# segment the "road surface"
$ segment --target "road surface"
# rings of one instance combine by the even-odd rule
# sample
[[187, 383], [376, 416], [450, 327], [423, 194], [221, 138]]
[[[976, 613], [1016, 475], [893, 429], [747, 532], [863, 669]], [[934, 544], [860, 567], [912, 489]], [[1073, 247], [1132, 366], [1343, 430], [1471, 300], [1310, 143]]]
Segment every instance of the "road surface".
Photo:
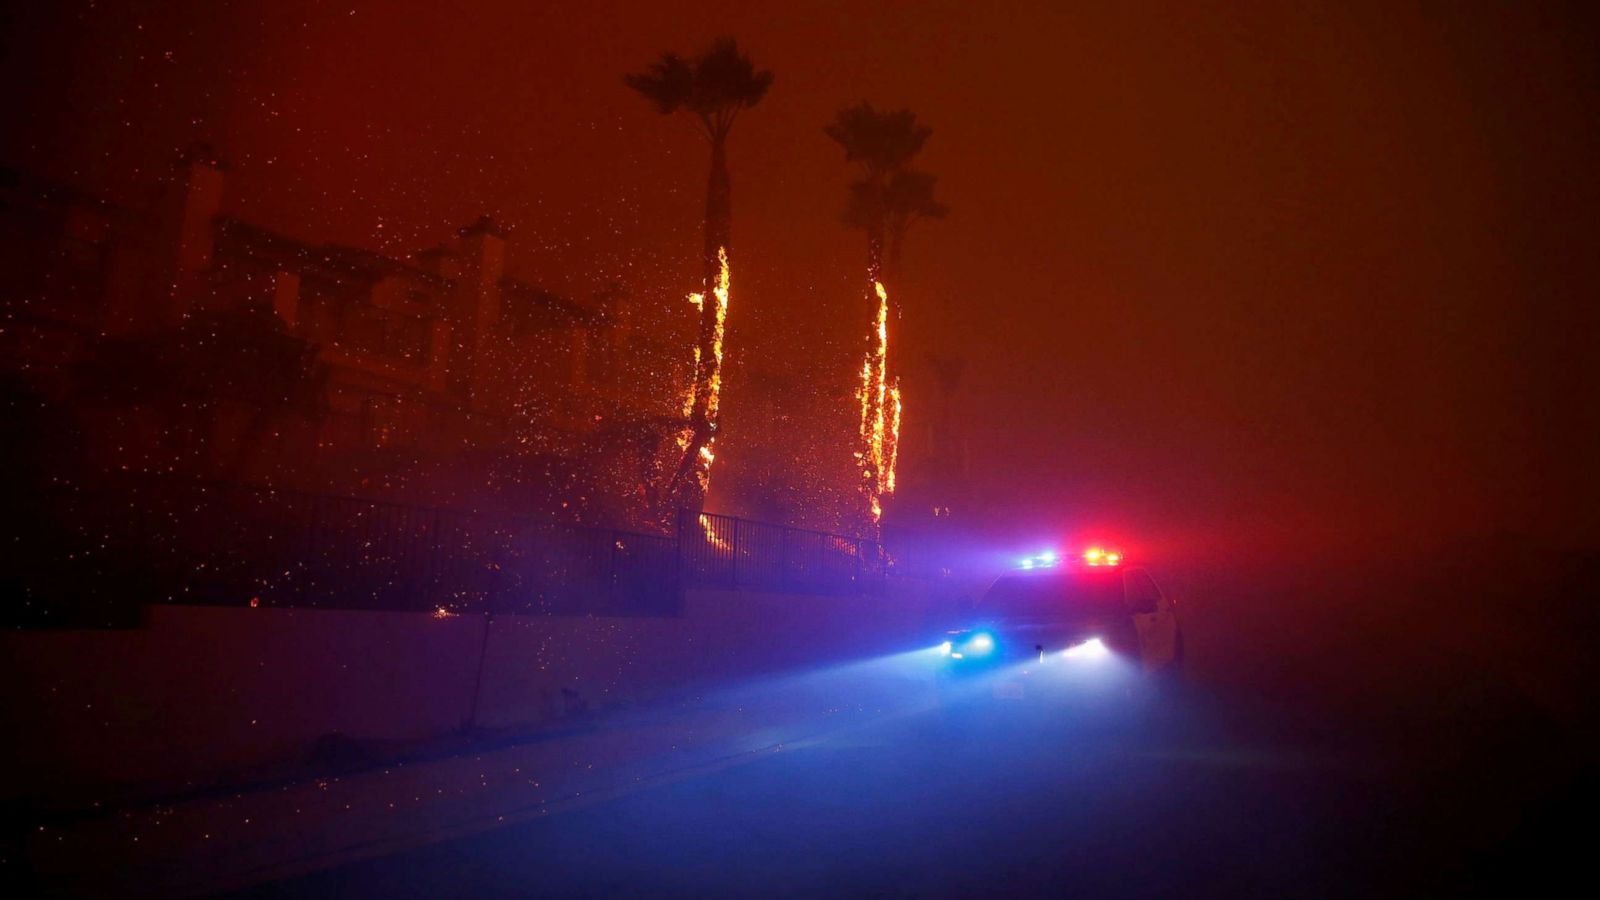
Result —
[[721, 683], [652, 707], [602, 714], [565, 731], [294, 782], [98, 814], [28, 830], [23, 855], [30, 892], [64, 896], [166, 896], [233, 891], [237, 897], [934, 896], [1421, 896], [1537, 893], [1589, 859], [1586, 823], [1598, 804], [1593, 606], [1576, 586], [1592, 583], [1593, 566], [1508, 567], [1497, 558], [1491, 568], [1432, 567], [1425, 579], [1406, 577], [1418, 567], [1237, 572], [1194, 584], [1200, 601], [1184, 608], [1189, 681], [1165, 692], [1134, 691], [1118, 671], [1054, 668], [1017, 703], [997, 697], [993, 682], [1017, 670], [938, 691], [939, 654], [931, 647]]
[[[1345, 896], [1462, 894], [1520, 881], [1516, 855], [1542, 823], [1527, 817], [1545, 798], [1536, 782], [1484, 784], [1487, 756], [1446, 751], [1444, 731], [1407, 737], [1371, 720], [1356, 728], [1305, 707], [1242, 704], [1193, 686], [1154, 700], [1133, 718], [1074, 696], [1018, 706], [980, 690], [944, 703], [888, 704], [818, 721], [811, 737], [573, 802], [530, 821], [253, 888], [240, 896], [263, 898], [355, 897], [674, 896]], [[781, 702], [794, 685], [780, 682], [741, 699]], [[845, 683], [879, 676], [855, 673]]]

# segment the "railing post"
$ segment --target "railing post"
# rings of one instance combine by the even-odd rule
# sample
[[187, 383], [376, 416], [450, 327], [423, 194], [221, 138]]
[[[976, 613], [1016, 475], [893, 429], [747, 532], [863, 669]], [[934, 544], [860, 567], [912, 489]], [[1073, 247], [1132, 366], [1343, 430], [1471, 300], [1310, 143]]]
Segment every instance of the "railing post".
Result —
[[440, 539], [441, 513], [436, 506], [432, 511], [430, 529], [432, 538], [429, 565], [429, 576], [425, 583], [424, 589], [426, 593], [424, 607], [433, 606], [444, 606], [440, 601], [441, 587], [443, 579], [441, 575], [439, 561], [441, 543]]
[[739, 556], [741, 532], [740, 519], [734, 518], [732, 522], [732, 539], [730, 543], [732, 559], [731, 564], [731, 574], [732, 586], [736, 588], [740, 586], [739, 575]]
[[862, 540], [856, 537], [855, 543], [853, 586], [855, 592], [859, 593], [861, 588], [861, 576]]
[[464, 732], [471, 732], [476, 729], [488, 649], [492, 624], [493, 613], [486, 611], [483, 616], [483, 622], [479, 650], [479, 658], [475, 674], [472, 696], [467, 716], [462, 728]]
[[684, 557], [687, 551], [683, 536], [681, 509], [675, 527], [674, 565], [678, 576], [678, 582], [680, 586], [686, 585], [687, 581]]
[[619, 533], [613, 529], [609, 534], [608, 552], [607, 556], [608, 560], [607, 588], [608, 594], [608, 611], [616, 611], [618, 607], [618, 578], [617, 569], [620, 552], [618, 548], [620, 541]]
[[301, 558], [305, 561], [305, 567], [296, 580], [295, 600], [302, 602], [306, 601], [311, 585], [319, 581], [322, 567], [317, 558], [318, 543], [317, 534], [324, 499], [322, 494], [312, 494], [305, 535], [305, 551]]
[[789, 540], [791, 529], [785, 525], [780, 532], [779, 573], [778, 583], [780, 590], [791, 588], [791, 581], [789, 569]]
[[696, 578], [705, 578], [707, 573], [701, 572], [701, 559], [704, 549], [699, 548], [699, 535], [694, 531], [693, 512], [680, 508], [678, 512], [678, 565], [682, 565], [685, 583]]
[[488, 583], [483, 594], [483, 608], [486, 616], [492, 616], [498, 604], [498, 594], [501, 572], [508, 554], [504, 545], [497, 538], [490, 549], [488, 556]]

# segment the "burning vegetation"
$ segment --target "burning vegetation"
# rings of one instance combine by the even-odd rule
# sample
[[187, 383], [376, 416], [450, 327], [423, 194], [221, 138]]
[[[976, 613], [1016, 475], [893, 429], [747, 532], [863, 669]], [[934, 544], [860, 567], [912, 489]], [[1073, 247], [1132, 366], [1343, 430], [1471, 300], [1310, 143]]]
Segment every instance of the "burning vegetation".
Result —
[[[684, 113], [711, 149], [698, 289], [687, 295], [696, 313], [691, 327], [670, 269], [642, 252], [559, 287], [523, 279], [512, 261], [530, 242], [548, 249], [567, 238], [540, 234], [537, 222], [512, 231], [487, 214], [426, 249], [396, 256], [299, 237], [226, 214], [224, 164], [210, 146], [194, 145], [179, 158], [152, 208], [124, 208], [20, 176], [5, 189], [18, 265], [5, 308], [39, 325], [13, 339], [20, 362], [71, 340], [73, 352], [49, 369], [19, 364], [16, 408], [45, 410], [53, 419], [31, 430], [17, 479], [112, 491], [133, 478], [216, 482], [253, 489], [641, 531], [673, 530], [677, 510], [704, 511], [722, 436], [724, 389], [732, 376], [739, 410], [737, 472], [723, 462], [718, 510], [830, 532], [876, 527], [896, 490], [903, 406], [901, 375], [888, 349], [900, 312], [888, 273], [910, 221], [943, 213], [931, 200], [932, 178], [906, 168], [928, 133], [907, 113], [879, 113], [863, 103], [828, 131], [862, 167], [845, 219], [868, 233], [868, 350], [840, 347], [822, 376], [729, 368], [727, 350], [733, 245], [726, 143], [739, 114], [761, 102], [773, 79], [725, 39], [692, 59], [669, 54], [625, 82], [663, 114]], [[68, 236], [85, 246], [76, 256], [53, 252]], [[700, 522], [713, 546], [726, 540]], [[71, 401], [43, 405], [36, 395]]]
[[888, 293], [881, 282], [874, 282], [878, 308], [871, 348], [863, 362], [860, 387], [861, 415], [860, 430], [861, 448], [856, 454], [862, 477], [861, 488], [867, 500], [870, 519], [875, 526], [882, 520], [884, 498], [894, 494], [902, 409], [901, 391], [898, 376], [891, 381], [889, 374], [888, 337], [889, 304]]
[[[715, 457], [714, 448], [722, 382], [723, 344], [730, 293], [730, 274], [726, 248], [719, 248], [719, 271], [712, 291], [714, 307], [709, 313], [705, 307], [705, 294], [693, 293], [687, 297], [703, 318], [709, 315], [712, 325], [710, 359], [704, 360], [698, 343], [693, 349], [693, 382], [690, 386], [683, 409], [686, 426], [679, 435], [678, 446], [692, 466], [699, 494], [703, 498], [709, 490], [710, 469]], [[709, 434], [694, 456], [687, 456], [696, 439], [696, 415], [702, 410]]]
[[865, 102], [839, 111], [824, 132], [844, 149], [847, 162], [857, 164], [862, 174], [850, 184], [843, 222], [865, 232], [867, 239], [867, 300], [875, 312], [861, 371], [859, 446], [856, 454], [869, 522], [875, 529], [883, 519], [885, 502], [896, 490], [903, 406], [900, 375], [891, 365], [888, 348], [890, 323], [900, 319], [900, 309], [885, 287], [886, 266], [897, 270], [906, 233], [917, 219], [943, 217], [949, 210], [933, 198], [935, 177], [911, 168], [911, 163], [932, 133], [910, 110], [882, 111]]
[[[722, 346], [728, 300], [729, 252], [731, 245], [731, 185], [726, 156], [727, 137], [741, 112], [760, 103], [774, 79], [771, 71], [759, 71], [732, 39], [723, 38], [692, 60], [668, 51], [644, 72], [627, 75], [624, 82], [646, 99], [663, 115], [687, 113], [710, 148], [702, 256], [704, 286], [690, 298], [700, 311], [699, 335], [694, 352], [694, 385], [686, 412], [687, 424], [678, 465], [660, 498], [663, 502], [662, 516], [670, 516], [675, 507], [698, 509], [704, 505], [714, 453], [721, 379]], [[715, 304], [705, 304], [707, 294], [715, 298]]]

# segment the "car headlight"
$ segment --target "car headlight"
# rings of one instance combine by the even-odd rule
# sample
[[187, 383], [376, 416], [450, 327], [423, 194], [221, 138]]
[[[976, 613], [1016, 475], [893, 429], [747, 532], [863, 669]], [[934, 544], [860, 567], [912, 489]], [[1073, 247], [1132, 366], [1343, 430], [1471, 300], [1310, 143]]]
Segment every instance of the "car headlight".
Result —
[[1094, 637], [1070, 647], [1061, 654], [1067, 659], [1092, 660], [1100, 659], [1109, 655], [1110, 651], [1099, 637]]
[[987, 632], [976, 633], [953, 633], [951, 638], [938, 645], [937, 649], [942, 656], [957, 660], [986, 656], [994, 652], [997, 644], [992, 634]]

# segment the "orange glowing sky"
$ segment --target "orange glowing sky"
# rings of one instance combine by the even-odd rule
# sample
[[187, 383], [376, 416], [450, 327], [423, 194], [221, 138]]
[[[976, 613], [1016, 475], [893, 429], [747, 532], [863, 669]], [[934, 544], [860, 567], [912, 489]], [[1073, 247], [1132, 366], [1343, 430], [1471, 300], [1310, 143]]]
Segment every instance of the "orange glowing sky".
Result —
[[1594, 344], [1594, 34], [1556, 5], [1531, 11], [1480, 4], [647, 3], [276, 3], [72, 3], [10, 14], [5, 81], [28, 86], [3, 139], [3, 160], [122, 198], [137, 196], [174, 147], [204, 136], [233, 162], [230, 210], [296, 235], [399, 252], [420, 248], [487, 210], [516, 229], [513, 264], [528, 276], [574, 290], [612, 273], [679, 303], [694, 286], [705, 151], [684, 125], [655, 115], [619, 81], [665, 48], [689, 50], [729, 33], [778, 77], [768, 99], [741, 119], [731, 141], [738, 296], [730, 313], [726, 451], [735, 456], [739, 366], [762, 364], [849, 381], [859, 373], [861, 237], [836, 223], [849, 171], [820, 128], [843, 104], [909, 105], [936, 130], [922, 159], [954, 213], [913, 230], [898, 292], [908, 315], [894, 352], [960, 345], [972, 360], [961, 405], [989, 515], [1027, 528], [1085, 515], [1176, 542], [1229, 527], [1277, 537], [1595, 527], [1571, 480], [1588, 472], [1567, 454], [1597, 447], [1594, 382], [1572, 363]]

